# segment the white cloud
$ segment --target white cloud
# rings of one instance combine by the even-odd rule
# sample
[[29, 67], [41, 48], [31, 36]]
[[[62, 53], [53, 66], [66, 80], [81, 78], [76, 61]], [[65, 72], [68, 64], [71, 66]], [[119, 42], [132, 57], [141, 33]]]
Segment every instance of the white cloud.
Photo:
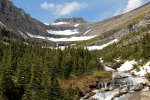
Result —
[[86, 6], [86, 4], [85, 3], [81, 3], [74, 1], [74, 2], [63, 4], [56, 5], [52, 3], [49, 3], [45, 2], [40, 5], [41, 7], [42, 8], [46, 10], [50, 10], [54, 12], [53, 13], [56, 17], [68, 15], [76, 11], [78, 11]]
[[128, 12], [136, 8], [141, 6], [143, 3], [143, 1], [141, 0], [129, 0], [127, 5], [125, 9], [124, 8], [124, 13]]
[[143, 4], [143, 0], [128, 0], [128, 2], [125, 8], [121, 9], [118, 9], [117, 12], [114, 13], [114, 16], [121, 14], [126, 13], [136, 8], [141, 6]]
[[43, 3], [39, 6], [42, 6], [40, 7], [46, 10], [49, 10], [50, 8], [50, 10], [54, 8], [54, 4], [53, 3], [47, 4], [49, 3], [45, 2]]
[[117, 11], [117, 12], [114, 13], [114, 16], [116, 16], [123, 13], [121, 13], [122, 11], [122, 9], [120, 7]]

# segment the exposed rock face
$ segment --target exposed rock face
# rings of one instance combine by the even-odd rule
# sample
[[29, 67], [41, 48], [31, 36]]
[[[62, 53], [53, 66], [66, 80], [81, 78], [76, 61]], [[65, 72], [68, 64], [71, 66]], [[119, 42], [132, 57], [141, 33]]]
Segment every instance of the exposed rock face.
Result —
[[113, 63], [111, 62], [107, 62], [106, 61], [105, 66], [107, 66], [111, 68], [116, 69], [120, 67], [123, 63], [124, 62], [117, 62]]
[[17, 31], [17, 30], [23, 32], [25, 35], [27, 31], [28, 32], [32, 34], [39, 35], [47, 36], [50, 35], [46, 32], [45, 28], [46, 30], [46, 26], [42, 23], [31, 17], [30, 16], [30, 15], [25, 13], [22, 9], [18, 8], [17, 8], [14, 6], [13, 5], [11, 1], [5, 0], [0, 0], [0, 21], [4, 24], [9, 28], [14, 30]]
[[75, 23], [80, 23], [85, 22], [83, 18], [60, 18], [62, 19], [57, 19], [56, 18], [55, 23], [62, 22]]

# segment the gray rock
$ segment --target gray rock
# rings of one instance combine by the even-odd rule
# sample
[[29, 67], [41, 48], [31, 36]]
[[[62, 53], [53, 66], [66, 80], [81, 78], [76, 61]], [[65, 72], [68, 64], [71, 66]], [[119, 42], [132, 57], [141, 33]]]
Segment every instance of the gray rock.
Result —
[[87, 94], [82, 98], [84, 99], [88, 99], [96, 94], [95, 92], [91, 92]]
[[142, 85], [144, 84], [139, 83], [134, 86], [134, 91], [137, 91], [135, 92], [142, 90], [144, 86]]
[[77, 23], [80, 23], [85, 22], [83, 18], [60, 18], [62, 19], [57, 19], [56, 18], [55, 23], [62, 22]]

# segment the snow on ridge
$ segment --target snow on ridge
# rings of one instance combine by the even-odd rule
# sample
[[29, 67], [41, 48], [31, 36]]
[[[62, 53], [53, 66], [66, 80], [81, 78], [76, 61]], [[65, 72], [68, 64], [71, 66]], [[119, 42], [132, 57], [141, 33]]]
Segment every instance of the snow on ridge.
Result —
[[150, 62], [149, 62], [144, 65], [145, 66], [140, 67], [140, 71], [137, 72], [136, 70], [131, 71], [136, 75], [140, 76], [144, 76], [146, 73], [150, 73]]
[[33, 35], [27, 32], [25, 33], [27, 33], [29, 37], [33, 38], [37, 38], [46, 39], [45, 37], [38, 35]]
[[18, 31], [20, 34], [26, 38], [28, 37], [22, 33], [24, 32]]
[[0, 20], [0, 24], [4, 26], [7, 26], [5, 25], [4, 25]]
[[50, 24], [47, 23], [43, 23], [48, 26]]
[[58, 31], [48, 30], [46, 31], [50, 34], [61, 35], [71, 35], [79, 33], [77, 29], [72, 30], [66, 29], [68, 30], [60, 31], [62, 30]]
[[53, 23], [50, 25], [59, 25], [66, 24], [70, 24], [67, 22], [59, 22], [57, 23]]
[[91, 29], [90, 29], [86, 31], [83, 35], [84, 35], [91, 31]]
[[118, 39], [115, 39], [103, 45], [97, 46], [97, 45], [85, 47], [89, 50], [100, 50], [104, 48], [113, 43], [118, 41]]
[[75, 24], [74, 27], [77, 27], [81, 24]]

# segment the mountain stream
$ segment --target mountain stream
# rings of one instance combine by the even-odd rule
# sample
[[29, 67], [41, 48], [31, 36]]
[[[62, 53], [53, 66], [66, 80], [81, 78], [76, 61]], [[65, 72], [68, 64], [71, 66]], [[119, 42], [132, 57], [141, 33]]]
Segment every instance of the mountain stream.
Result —
[[[127, 100], [127, 96], [128, 96], [136, 92], [143, 91], [149, 91], [149, 85], [146, 84], [149, 83], [148, 79], [146, 77], [142, 76], [136, 76], [132, 74], [129, 72], [113, 71], [112, 78], [111, 80], [104, 82], [99, 82], [97, 86], [97, 89], [93, 90], [92, 93], [94, 94], [90, 95], [90, 93], [86, 95], [82, 98], [80, 99], [83, 100]], [[109, 69], [111, 68], [105, 67], [105, 68]]]

